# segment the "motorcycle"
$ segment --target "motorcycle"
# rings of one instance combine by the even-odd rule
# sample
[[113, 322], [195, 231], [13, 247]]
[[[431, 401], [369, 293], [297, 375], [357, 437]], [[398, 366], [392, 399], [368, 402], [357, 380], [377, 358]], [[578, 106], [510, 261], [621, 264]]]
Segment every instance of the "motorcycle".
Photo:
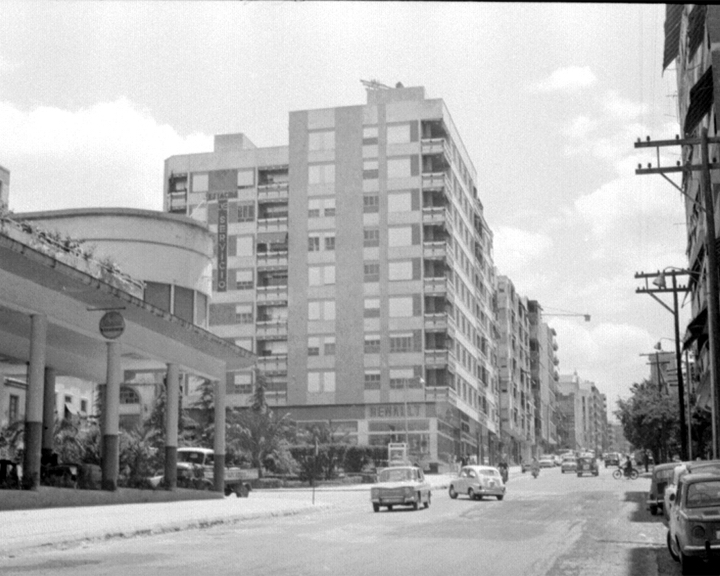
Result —
[[637, 469], [633, 468], [629, 471], [623, 467], [616, 469], [613, 473], [613, 478], [618, 480], [624, 477], [633, 480], [638, 479], [639, 473]]

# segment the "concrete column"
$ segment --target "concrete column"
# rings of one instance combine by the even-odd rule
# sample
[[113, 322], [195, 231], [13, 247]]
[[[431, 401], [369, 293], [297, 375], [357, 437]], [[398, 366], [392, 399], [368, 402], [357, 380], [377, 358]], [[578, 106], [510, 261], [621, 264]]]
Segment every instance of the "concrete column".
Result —
[[177, 462], [178, 428], [179, 390], [179, 370], [177, 364], [167, 364], [166, 385], [165, 439], [165, 458], [164, 475], [166, 488], [173, 491], [177, 486]]
[[214, 386], [215, 430], [214, 443], [214, 490], [218, 492], [224, 492], [225, 452], [225, 442], [226, 438], [225, 429], [225, 402], [226, 386], [225, 381], [215, 381]]
[[45, 367], [44, 376], [44, 392], [43, 415], [42, 458], [48, 459], [53, 454], [55, 415], [55, 395], [56, 373], [54, 369]]
[[46, 350], [47, 316], [34, 314], [31, 318], [31, 324], [28, 377], [26, 400], [23, 471], [23, 477], [22, 482], [25, 489], [36, 490], [40, 483], [43, 414], [44, 380]]
[[120, 341], [108, 341], [107, 346], [107, 365], [105, 393], [105, 402], [103, 408], [103, 426], [102, 479], [102, 489], [110, 491], [116, 490], [119, 471], [119, 443], [118, 439], [119, 429], [119, 397], [122, 372], [120, 357], [121, 349]]

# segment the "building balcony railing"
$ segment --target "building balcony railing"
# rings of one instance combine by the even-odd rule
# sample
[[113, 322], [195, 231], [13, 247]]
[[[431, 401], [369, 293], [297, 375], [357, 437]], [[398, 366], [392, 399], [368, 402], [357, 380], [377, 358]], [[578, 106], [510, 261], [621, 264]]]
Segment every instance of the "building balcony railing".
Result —
[[258, 253], [256, 260], [258, 267], [288, 267], [288, 253], [286, 249], [285, 251], [266, 252]]
[[287, 339], [288, 330], [287, 319], [258, 319], [256, 322], [256, 338], [261, 339]]
[[258, 303], [275, 302], [283, 301], [287, 302], [288, 298], [288, 288], [286, 284], [281, 286], [258, 286], [256, 289], [256, 299]]
[[425, 206], [422, 210], [422, 220], [424, 224], [443, 224], [450, 232], [452, 229], [452, 220], [445, 206]]
[[287, 372], [288, 361], [287, 360], [287, 354], [262, 355], [261, 351], [257, 358], [257, 366], [259, 370], [268, 373], [278, 373]]
[[446, 150], [446, 140], [442, 136], [437, 138], [423, 138], [421, 141], [421, 150], [422, 154], [445, 154]]
[[278, 183], [261, 184], [257, 186], [257, 195], [258, 201], [268, 201], [287, 200], [289, 197], [289, 182], [276, 182]]
[[438, 241], [423, 241], [423, 256], [427, 258], [452, 260], [452, 251], [448, 249], [447, 241], [443, 240]]
[[457, 404], [457, 394], [455, 390], [449, 387], [425, 387], [425, 400], [432, 402], [447, 402], [453, 404]]
[[450, 295], [449, 287], [453, 286], [447, 277], [443, 276], [444, 277], [424, 277], [424, 292], [430, 294], [435, 294]]
[[450, 190], [448, 175], [444, 171], [442, 172], [422, 173], [422, 186], [423, 190], [434, 189]]
[[259, 217], [257, 220], [257, 232], [288, 232], [288, 216], [283, 217], [275, 217], [263, 218]]
[[426, 349], [424, 353], [424, 360], [426, 365], [437, 366], [444, 366], [448, 365], [449, 357], [449, 351], [446, 349]]

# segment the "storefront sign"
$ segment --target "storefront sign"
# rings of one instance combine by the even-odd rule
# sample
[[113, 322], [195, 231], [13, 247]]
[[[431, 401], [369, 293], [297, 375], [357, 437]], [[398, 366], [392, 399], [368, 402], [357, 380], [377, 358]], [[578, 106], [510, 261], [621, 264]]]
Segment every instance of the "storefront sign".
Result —
[[218, 199], [218, 225], [217, 242], [217, 292], [225, 292], [227, 289], [227, 243], [228, 221], [228, 202], [226, 197]]
[[[382, 405], [372, 405], [366, 406], [366, 419], [380, 419], [405, 418], [405, 404], [384, 404]], [[407, 404], [407, 417], [425, 417], [425, 404]]]
[[206, 197], [207, 201], [211, 201], [224, 199], [226, 200], [230, 198], [238, 198], [238, 194], [237, 190], [232, 192], [207, 192]]

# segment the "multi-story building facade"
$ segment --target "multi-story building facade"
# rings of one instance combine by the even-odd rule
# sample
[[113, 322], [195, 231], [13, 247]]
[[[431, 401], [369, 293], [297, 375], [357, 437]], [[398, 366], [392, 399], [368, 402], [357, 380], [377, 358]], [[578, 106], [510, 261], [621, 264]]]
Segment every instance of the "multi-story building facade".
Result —
[[499, 334], [498, 357], [500, 382], [502, 445], [508, 456], [516, 461], [528, 460], [536, 454], [535, 401], [531, 376], [530, 333], [530, 322], [527, 299], [517, 293], [511, 280], [505, 276], [499, 276], [497, 282], [497, 297]]
[[[683, 154], [683, 160], [696, 165], [701, 163], [702, 153], [699, 141], [704, 129], [710, 139], [716, 139], [720, 134], [717, 127], [718, 97], [713, 91], [720, 81], [720, 7], [715, 5], [687, 4], [667, 4], [663, 70], [674, 63], [676, 69], [678, 113], [683, 138], [694, 138], [697, 143], [676, 149]], [[692, 350], [698, 372], [696, 393], [698, 407], [710, 410], [712, 406], [710, 367], [710, 351], [707, 298], [709, 291], [707, 281], [708, 272], [706, 214], [702, 183], [703, 171], [688, 171], [683, 173], [682, 184], [686, 217], [688, 263], [692, 318], [687, 327], [688, 338], [684, 341], [684, 348]], [[714, 193], [720, 179], [717, 169], [710, 171], [711, 185]], [[709, 161], [718, 156], [720, 145], [710, 142], [709, 147]], [[712, 209], [717, 228], [720, 205], [715, 197]]]
[[557, 368], [559, 364], [557, 353], [558, 347], [555, 330], [542, 321], [542, 309], [537, 301], [529, 300], [528, 307], [530, 331], [531, 380], [535, 406], [535, 438], [539, 448], [543, 452], [552, 452], [557, 445], [556, 414], [556, 398], [559, 375]]
[[561, 446], [575, 450], [583, 450], [592, 451], [599, 455], [606, 450], [608, 444], [607, 419], [607, 398], [601, 393], [593, 382], [580, 379], [576, 371], [573, 375], [559, 375], [559, 397], [558, 408], [562, 415], [564, 426], [561, 436], [567, 445]]
[[498, 377], [496, 372], [493, 241], [477, 191], [475, 170], [443, 100], [425, 98], [423, 87], [368, 90], [366, 105], [290, 112], [288, 146], [257, 148], [242, 134], [216, 136], [214, 152], [170, 157], [165, 166], [165, 209], [206, 220], [217, 240], [210, 322], [212, 331], [258, 353], [258, 371], [228, 374], [229, 404], [245, 406], [258, 374], [265, 378], [270, 404], [284, 407], [298, 423], [329, 423], [354, 443], [379, 445], [407, 439], [414, 459], [448, 464], [464, 454], [494, 459], [499, 435]]

